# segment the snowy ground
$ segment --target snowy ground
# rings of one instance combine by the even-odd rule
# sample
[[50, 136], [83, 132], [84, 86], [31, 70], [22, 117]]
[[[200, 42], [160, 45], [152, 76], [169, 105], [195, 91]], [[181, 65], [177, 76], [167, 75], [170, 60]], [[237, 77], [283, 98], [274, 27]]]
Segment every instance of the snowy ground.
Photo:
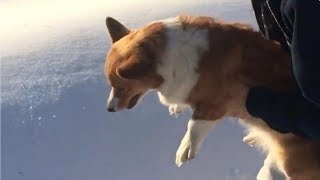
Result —
[[254, 25], [255, 21], [248, 0], [210, 0], [158, 1], [144, 0], [139, 2], [127, 0], [112, 1], [106, 0], [79, 1], [73, 0], [64, 1], [16, 0], [1, 0], [0, 8], [1, 100], [1, 180], [8, 180], [165, 180], [191, 180], [195, 179], [204, 180], [208, 179], [219, 180], [250, 180], [254, 178], [262, 163], [262, 156], [255, 150], [242, 143], [242, 129], [235, 123], [230, 121], [222, 122], [209, 137], [197, 159], [178, 169], [174, 163], [175, 152], [184, 133], [188, 116], [188, 112], [178, 118], [170, 117], [166, 108], [160, 105], [154, 93], [150, 93], [139, 106], [130, 111], [118, 113], [106, 113], [105, 104], [109, 89], [103, 74], [104, 60], [106, 52], [110, 46], [104, 22], [106, 16], [113, 16], [130, 27], [138, 27], [150, 21], [184, 13], [219, 17], [228, 20], [246, 22]]

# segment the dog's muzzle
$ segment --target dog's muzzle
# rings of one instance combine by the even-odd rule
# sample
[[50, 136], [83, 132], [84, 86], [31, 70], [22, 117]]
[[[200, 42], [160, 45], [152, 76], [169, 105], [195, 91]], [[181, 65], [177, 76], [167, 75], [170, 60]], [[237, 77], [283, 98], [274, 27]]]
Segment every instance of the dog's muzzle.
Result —
[[109, 96], [107, 103], [107, 110], [110, 112], [116, 112], [117, 110], [117, 106], [119, 99], [115, 97], [114, 96], [114, 89], [112, 88], [110, 93]]

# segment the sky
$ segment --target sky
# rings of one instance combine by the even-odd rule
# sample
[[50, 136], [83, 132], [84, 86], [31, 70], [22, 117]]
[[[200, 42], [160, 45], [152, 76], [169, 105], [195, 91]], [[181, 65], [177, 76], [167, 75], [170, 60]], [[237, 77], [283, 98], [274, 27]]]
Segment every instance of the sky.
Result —
[[103, 72], [105, 56], [110, 46], [110, 42], [105, 25], [105, 16], [112, 16], [131, 28], [137, 28], [151, 21], [183, 14], [203, 15], [216, 17], [228, 20], [248, 23], [256, 27], [255, 21], [249, 1], [241, 0], [158, 1], [144, 0], [139, 2], [131, 0], [110, 1], [106, 0], [102, 1], [51, 0], [47, 1], [33, 0], [1, 0], [0, 5], [0, 29], [1, 85], [1, 180], [8, 180], [99, 180], [106, 179], [114, 180], [185, 179], [249, 180], [255, 177], [263, 162], [263, 155], [242, 142], [243, 130], [235, 121], [227, 120], [219, 125], [210, 135], [197, 158], [179, 169], [174, 163], [176, 150], [185, 131], [190, 112], [186, 112], [177, 118], [170, 116], [166, 107], [161, 105], [154, 92], [146, 96], [143, 102], [132, 110], [115, 113], [108, 113], [105, 108], [106, 99], [110, 89], [106, 82]]

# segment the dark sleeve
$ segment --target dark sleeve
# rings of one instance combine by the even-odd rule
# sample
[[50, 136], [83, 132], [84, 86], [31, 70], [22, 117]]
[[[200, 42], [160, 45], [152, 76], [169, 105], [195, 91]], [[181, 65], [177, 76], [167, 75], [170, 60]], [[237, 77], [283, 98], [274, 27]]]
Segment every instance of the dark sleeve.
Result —
[[267, 88], [261, 87], [255, 87], [250, 89], [247, 99], [246, 104], [247, 109], [250, 114], [255, 117], [260, 118], [273, 129], [281, 133], [293, 133], [304, 138], [316, 140], [320, 140], [320, 110], [312, 103], [302, 96], [300, 92], [281, 93], [275, 92]]
[[293, 61], [294, 74], [299, 87], [301, 90], [305, 98], [306, 98], [320, 108], [320, 41], [320, 0], [298, 0], [292, 5], [295, 11], [290, 11], [290, 5], [288, 8], [285, 12], [286, 12], [288, 17], [292, 16], [292, 13], [294, 13], [293, 35], [291, 48]]
[[281, 19], [277, 19], [277, 17], [281, 17], [280, 12], [281, 1], [277, 0], [251, 0], [254, 13], [260, 31], [264, 37], [264, 38], [277, 41], [280, 42], [280, 43], [285, 50], [289, 50], [288, 47], [286, 39], [285, 34], [282, 29], [284, 29], [282, 27], [283, 23]]
[[[318, 43], [320, 43], [320, 25], [319, 21], [320, 17], [320, 2], [317, 0], [310, 0], [306, 1], [302, 0], [289, 0], [283, 3], [282, 14], [288, 30], [293, 33], [292, 42], [290, 37], [292, 55], [293, 59], [294, 72], [299, 88], [296, 88], [296, 92], [284, 93], [279, 93], [263, 87], [257, 87], [250, 89], [246, 103], [247, 110], [251, 115], [262, 119], [272, 128], [282, 133], [286, 133], [290, 132], [309, 139], [320, 140], [320, 110], [319, 106], [320, 82], [320, 59], [319, 53], [320, 49]], [[301, 89], [303, 93], [302, 95], [299, 89]]]

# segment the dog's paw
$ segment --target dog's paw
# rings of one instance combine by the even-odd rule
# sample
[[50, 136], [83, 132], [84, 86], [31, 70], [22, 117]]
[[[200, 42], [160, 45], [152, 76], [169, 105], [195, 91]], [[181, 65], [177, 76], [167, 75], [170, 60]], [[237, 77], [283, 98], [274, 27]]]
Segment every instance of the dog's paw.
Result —
[[180, 167], [182, 164], [187, 162], [193, 159], [194, 159], [197, 154], [199, 150], [199, 147], [193, 143], [191, 141], [189, 133], [186, 133], [186, 134], [182, 140], [178, 149], [176, 153], [176, 160], [175, 162], [178, 167]]
[[178, 117], [177, 116], [182, 113], [183, 109], [183, 107], [182, 109], [179, 105], [175, 104], [176, 105], [170, 105], [169, 107], [169, 111], [170, 115]]
[[255, 141], [255, 136], [254, 136], [250, 134], [246, 135], [243, 139], [243, 142], [247, 143], [249, 146], [253, 147], [254, 146], [256, 142]]

